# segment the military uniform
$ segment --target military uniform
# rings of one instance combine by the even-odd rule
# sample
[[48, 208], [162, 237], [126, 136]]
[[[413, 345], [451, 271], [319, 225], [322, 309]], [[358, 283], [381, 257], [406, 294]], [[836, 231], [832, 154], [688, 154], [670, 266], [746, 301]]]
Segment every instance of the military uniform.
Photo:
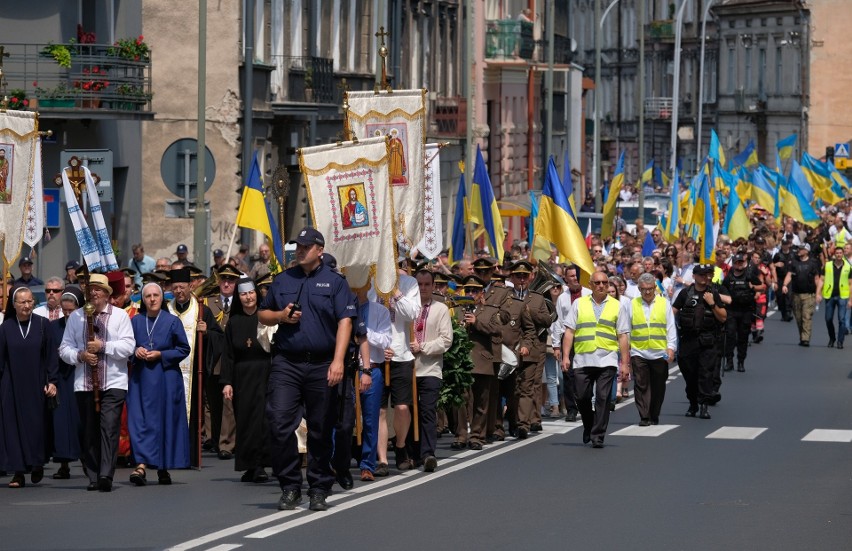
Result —
[[521, 358], [521, 364], [517, 376], [517, 381], [515, 393], [517, 397], [518, 433], [520, 437], [524, 429], [533, 431], [541, 430], [541, 386], [547, 349], [548, 328], [552, 322], [552, 316], [543, 296], [539, 293], [527, 291], [523, 299], [524, 306], [529, 315], [534, 327], [533, 335], [526, 345], [529, 351], [528, 355]]
[[[471, 390], [471, 413], [469, 443], [470, 449], [481, 449], [487, 438], [489, 429], [493, 427], [492, 393], [496, 393], [497, 389], [496, 362], [499, 362], [499, 345], [495, 345], [495, 339], [501, 335], [502, 327], [501, 311], [495, 305], [478, 303], [473, 308], [472, 312], [476, 319], [473, 323], [467, 326], [468, 335], [472, 344], [471, 355], [474, 379]], [[482, 282], [475, 276], [469, 276], [465, 281], [466, 289], [482, 288]]]

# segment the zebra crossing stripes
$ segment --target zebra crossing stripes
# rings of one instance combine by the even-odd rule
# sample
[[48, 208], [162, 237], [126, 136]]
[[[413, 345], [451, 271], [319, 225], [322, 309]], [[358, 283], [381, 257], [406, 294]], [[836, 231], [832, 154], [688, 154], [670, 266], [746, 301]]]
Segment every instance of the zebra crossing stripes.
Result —
[[657, 437], [669, 431], [679, 427], [679, 425], [654, 425], [646, 426], [632, 425], [609, 434], [612, 436], [629, 436], [652, 437]]
[[852, 443], [852, 430], [819, 429], [814, 429], [809, 434], [802, 438], [802, 441], [811, 442], [837, 442]]
[[748, 440], [754, 440], [761, 434], [767, 430], [767, 428], [761, 427], [735, 427], [723, 426], [704, 438], [711, 439]]

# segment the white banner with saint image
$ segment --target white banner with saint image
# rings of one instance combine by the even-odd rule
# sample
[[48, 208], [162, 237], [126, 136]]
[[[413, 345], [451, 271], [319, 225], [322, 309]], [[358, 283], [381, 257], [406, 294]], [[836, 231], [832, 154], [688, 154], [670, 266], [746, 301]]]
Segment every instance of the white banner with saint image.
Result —
[[425, 172], [423, 163], [425, 143], [425, 89], [412, 90], [380, 91], [351, 91], [346, 93], [349, 105], [348, 116], [350, 127], [356, 138], [363, 139], [381, 136], [389, 136], [389, 164], [390, 184], [393, 189], [394, 223], [397, 242], [407, 251], [423, 238], [424, 227], [423, 222], [425, 195]]
[[305, 179], [314, 227], [323, 234], [325, 241], [324, 251], [334, 255], [351, 288], [364, 287], [374, 275], [376, 289], [379, 294], [388, 295], [395, 289], [397, 280], [396, 248], [391, 220], [393, 209], [388, 167], [389, 139], [384, 136], [355, 142], [346, 142], [299, 149], [300, 169]]
[[36, 168], [40, 171], [41, 167], [36, 165], [36, 148], [38, 140], [38, 123], [35, 112], [11, 110], [0, 112], [0, 239], [4, 240], [3, 256], [8, 266], [14, 263], [19, 256], [29, 213], [28, 207], [33, 191], [33, 186]]

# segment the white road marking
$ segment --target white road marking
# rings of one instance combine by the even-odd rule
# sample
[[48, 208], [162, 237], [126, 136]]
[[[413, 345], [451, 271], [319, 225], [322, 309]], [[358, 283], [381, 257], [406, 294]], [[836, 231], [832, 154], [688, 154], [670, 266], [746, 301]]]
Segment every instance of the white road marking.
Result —
[[539, 437], [517, 442], [515, 445], [498, 450], [450, 467], [427, 476], [420, 477], [406, 483], [355, 499], [334, 507], [324, 513], [313, 513], [245, 536], [246, 538], [261, 539], [277, 534], [313, 521], [323, 519], [329, 516], [349, 509], [364, 503], [372, 501], [410, 489], [448, 475], [465, 468], [482, 462], [547, 438], [551, 435], [545, 433]]
[[679, 425], [652, 425], [644, 427], [637, 425], [631, 425], [610, 434], [610, 436], [628, 436], [651, 437], [657, 437], [669, 431], [679, 427]]
[[848, 443], [852, 442], [852, 430], [817, 429], [814, 429], [800, 441], [819, 442], [841, 442]]
[[704, 437], [707, 439], [723, 439], [746, 440], [754, 440], [761, 434], [767, 430], [767, 428], [759, 427], [729, 427], [725, 426]]
[[242, 544], [222, 544], [215, 547], [211, 548], [205, 551], [230, 551], [237, 548], [242, 547]]

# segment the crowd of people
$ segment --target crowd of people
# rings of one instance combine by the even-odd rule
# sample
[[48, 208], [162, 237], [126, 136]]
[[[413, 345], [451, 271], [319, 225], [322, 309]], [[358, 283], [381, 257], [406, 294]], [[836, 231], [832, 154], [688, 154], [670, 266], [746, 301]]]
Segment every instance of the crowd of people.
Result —
[[[603, 448], [610, 412], [633, 392], [640, 427], [659, 424], [670, 366], [676, 361], [684, 377], [689, 417], [708, 419], [721, 397], [722, 371], [744, 372], [750, 344], [762, 343], [769, 306], [776, 307], [783, 321], [797, 320], [799, 345], [810, 346], [813, 313], [823, 301], [830, 347], [843, 348], [852, 308], [852, 214], [846, 203], [825, 210], [823, 223], [815, 228], [754, 212], [754, 232], [746, 239], [717, 238], [714, 263], [699, 263], [699, 244], [687, 237], [667, 242], [659, 227], [620, 231], [614, 238], [591, 237], [589, 249], [596, 271], [587, 275], [553, 251], [549, 259], [533, 260], [528, 244], [515, 243], [500, 263], [485, 251], [451, 264], [444, 253], [436, 259], [400, 258], [398, 287], [388, 296], [368, 286], [352, 290], [319, 231], [307, 227], [295, 237], [296, 259], [280, 275], [271, 274], [269, 246], [262, 245], [251, 268], [246, 253], [228, 260], [217, 249], [211, 278], [192, 265], [182, 244], [172, 258], [151, 259], [138, 244], [126, 270], [91, 275], [72, 260], [65, 276], [46, 279], [46, 302], [36, 308], [31, 257], [19, 261], [21, 276], [10, 280], [0, 338], [0, 470], [11, 476], [10, 489], [41, 481], [50, 460], [59, 465], [53, 479], [70, 479], [74, 462], [80, 460], [91, 491], [110, 492], [120, 458], [132, 468], [128, 483], [147, 486], [149, 469], [160, 484], [171, 484], [171, 471], [197, 466], [203, 452], [231, 461], [244, 483], [263, 483], [273, 476], [282, 488], [279, 509], [293, 509], [301, 502], [304, 468], [311, 510], [325, 510], [333, 484], [353, 488], [353, 460], [362, 483], [391, 474], [389, 453], [396, 471], [438, 469], [437, 439], [447, 435], [451, 448], [476, 450], [512, 435], [521, 441], [541, 431], [543, 418], [582, 423], [582, 443]], [[466, 384], [448, 389], [444, 368], [461, 367], [470, 374]]]

